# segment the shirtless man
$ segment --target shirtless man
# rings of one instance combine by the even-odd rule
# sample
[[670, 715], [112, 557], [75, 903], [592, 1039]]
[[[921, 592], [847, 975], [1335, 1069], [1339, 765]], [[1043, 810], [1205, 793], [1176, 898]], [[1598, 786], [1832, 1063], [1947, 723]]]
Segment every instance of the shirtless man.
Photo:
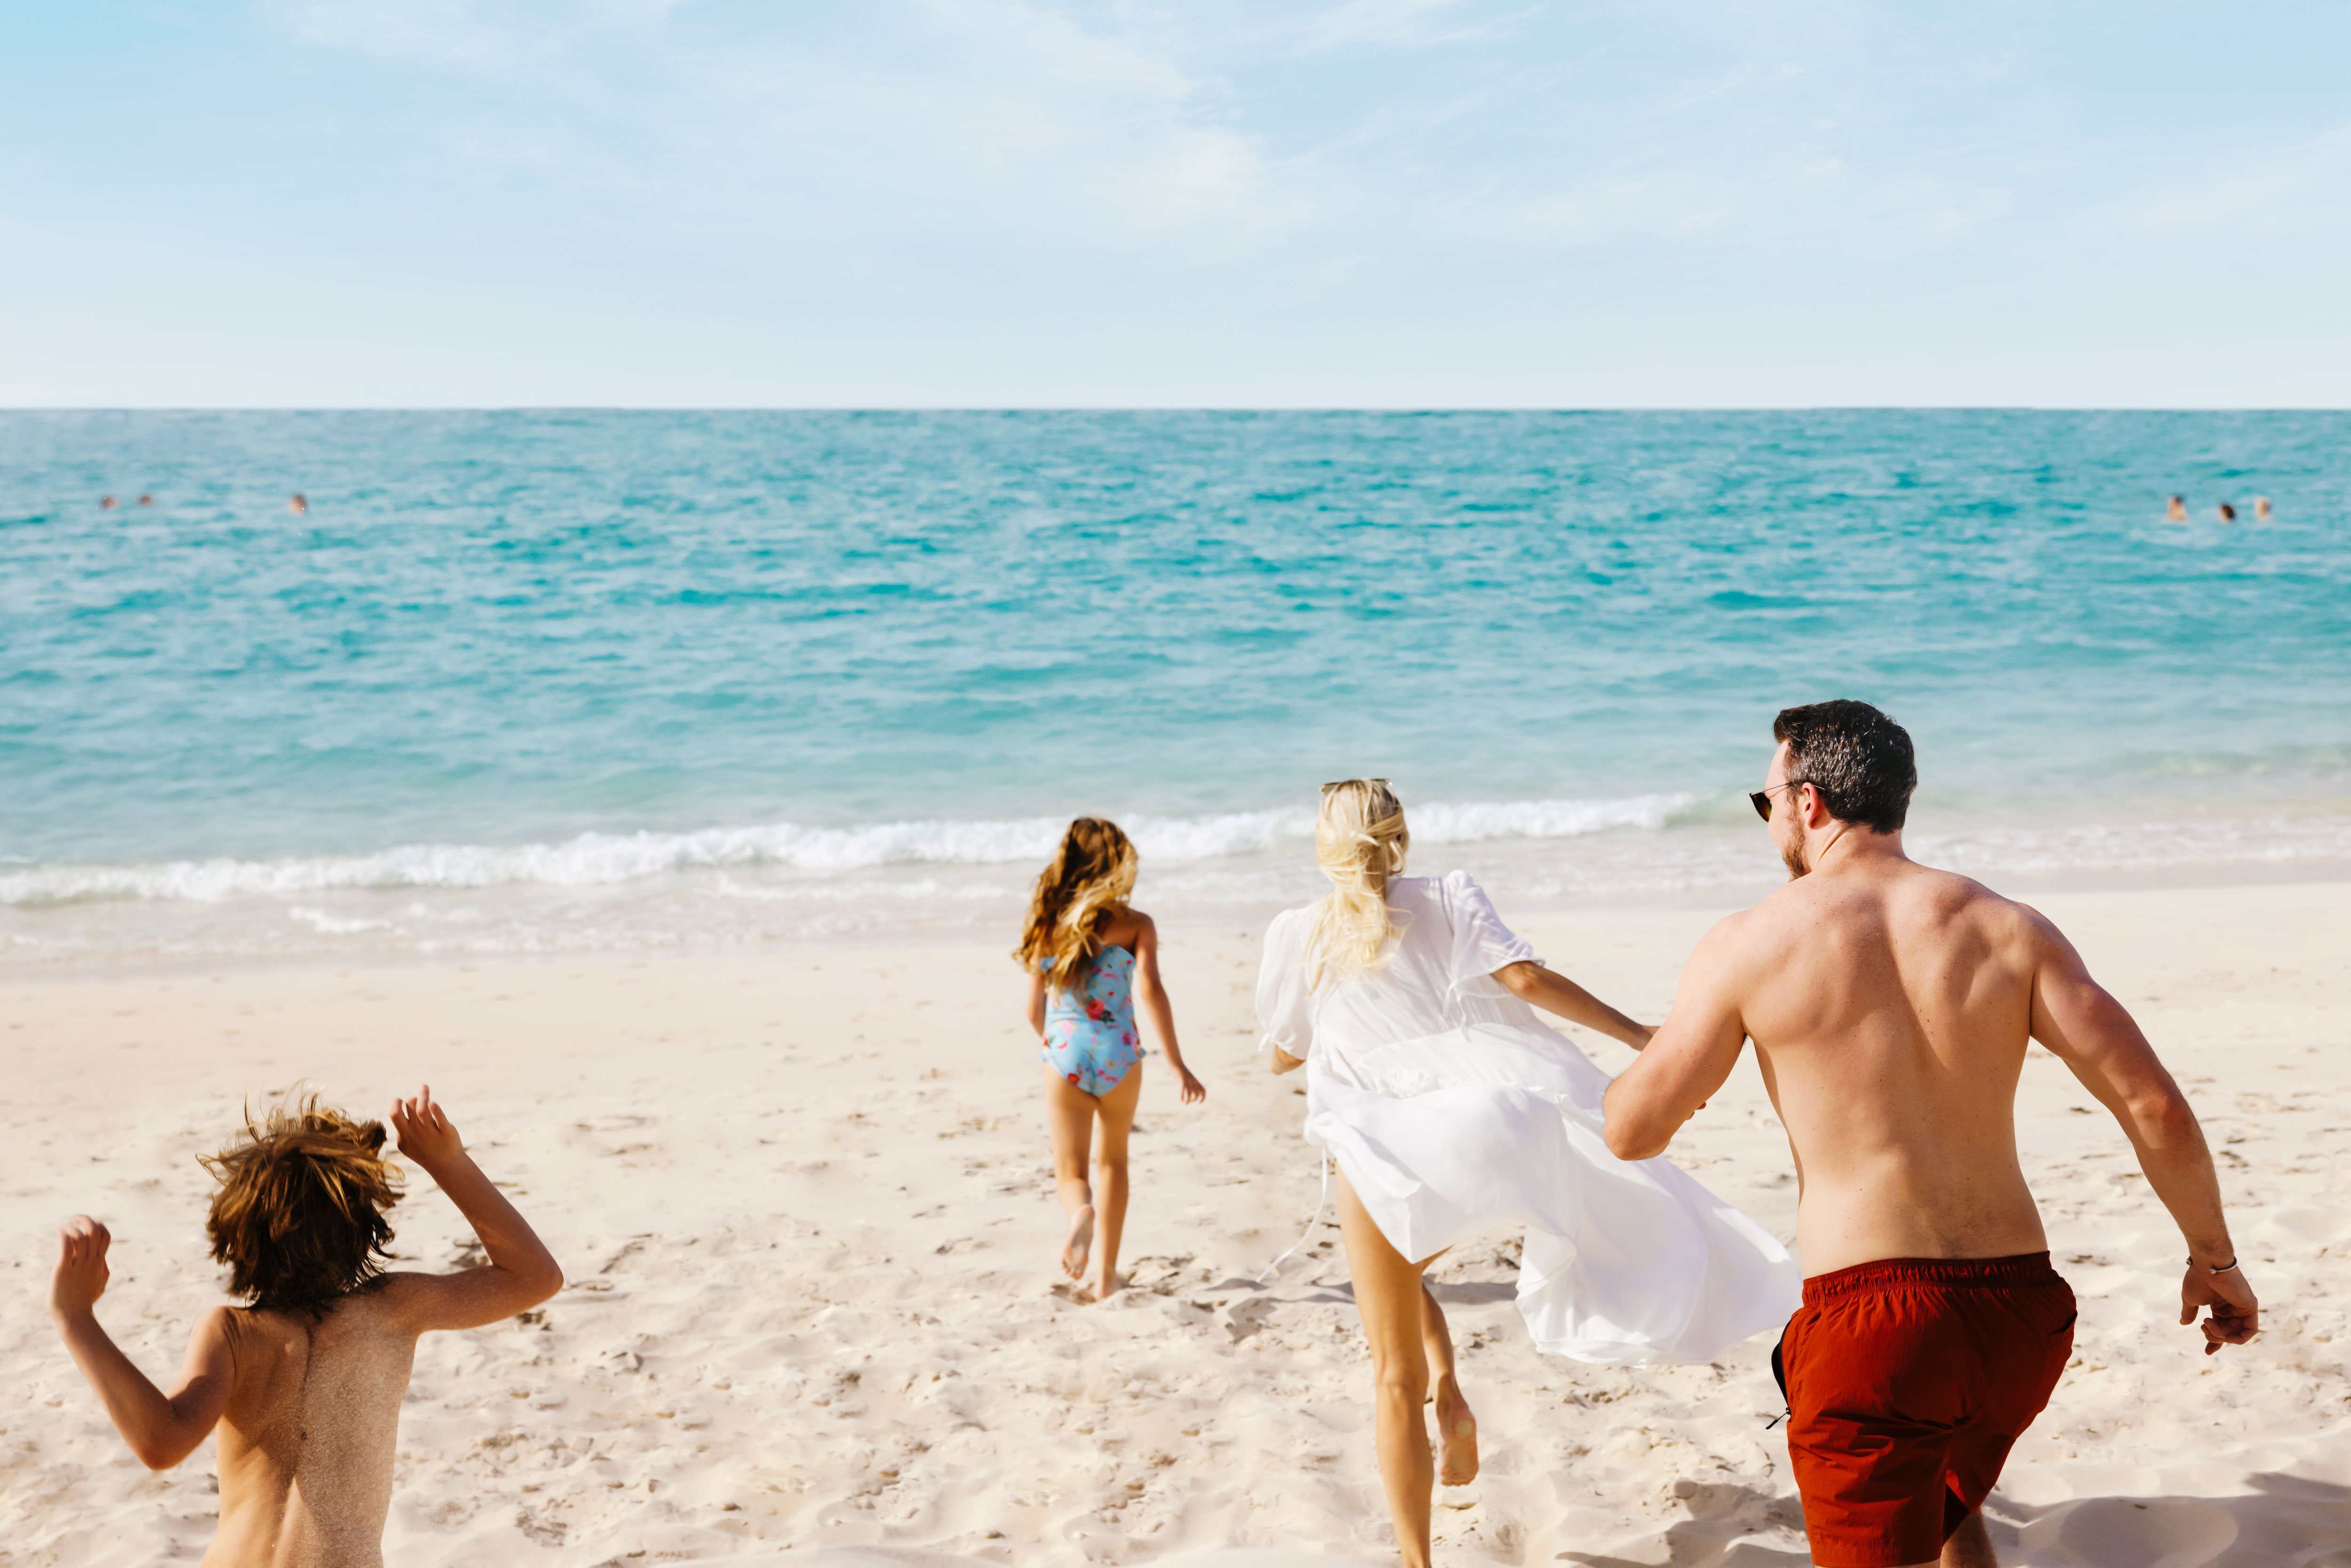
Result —
[[1831, 701], [1780, 713], [1765, 788], [1752, 796], [1792, 879], [1760, 906], [1717, 925], [1688, 960], [1669, 1019], [1606, 1095], [1606, 1139], [1625, 1159], [1660, 1155], [1686, 1119], [1722, 1084], [1751, 1037], [1764, 1082], [1788, 1133], [1800, 1179], [1798, 1240], [1808, 1275], [1803, 1301], [1775, 1354], [1792, 1410], [1789, 1442], [1814, 1562], [1823, 1568], [1987, 1568], [1995, 1561], [1978, 1513], [2012, 1444], [2046, 1403], [2071, 1352], [2074, 1297], [2048, 1263], [2046, 1237], [2017, 1157], [2012, 1105], [2030, 1039], [2041, 1040], [2116, 1119], [2188, 1243], [2180, 1323], [2202, 1322], [2206, 1354], [2253, 1337], [2259, 1311], [2231, 1240], [2210, 1155], [2193, 1112], [2135, 1023], [2046, 918], [1967, 879], [1907, 859], [1900, 835], [1917, 774], [1908, 734], [1867, 704]]
[[231, 1289], [252, 1304], [213, 1308], [197, 1323], [176, 1387], [166, 1396], [116, 1346], [93, 1315], [109, 1277], [107, 1228], [83, 1215], [65, 1225], [50, 1310], [67, 1346], [134, 1454], [153, 1470], [175, 1467], [218, 1427], [219, 1531], [202, 1562], [208, 1568], [369, 1568], [381, 1563], [381, 1539], [391, 1497], [398, 1416], [421, 1333], [493, 1324], [549, 1298], [563, 1282], [558, 1265], [522, 1218], [475, 1165], [428, 1088], [391, 1110], [401, 1152], [434, 1178], [475, 1228], [489, 1263], [448, 1274], [382, 1273], [377, 1262], [392, 1233], [381, 1212], [398, 1199], [381, 1124], [358, 1124], [311, 1100], [286, 1104], [207, 1163], [219, 1183], [207, 1225], [215, 1258], [232, 1268]]

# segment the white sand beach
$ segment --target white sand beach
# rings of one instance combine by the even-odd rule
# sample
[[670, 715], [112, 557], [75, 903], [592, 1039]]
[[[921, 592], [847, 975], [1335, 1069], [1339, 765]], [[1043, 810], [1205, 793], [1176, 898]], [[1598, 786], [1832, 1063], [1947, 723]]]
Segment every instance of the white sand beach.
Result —
[[[24, 1394], [0, 1413], [0, 1564], [73, 1568], [194, 1562], [214, 1524], [210, 1444], [172, 1474], [149, 1476], [116, 1439], [42, 1312], [57, 1220], [86, 1209], [114, 1228], [114, 1281], [99, 1316], [153, 1375], [173, 1369], [193, 1315], [221, 1296], [201, 1235], [208, 1183], [194, 1159], [224, 1139], [243, 1101], [302, 1081], [364, 1113], [429, 1079], [490, 1174], [507, 1186], [568, 1268], [568, 1288], [524, 1322], [425, 1341], [404, 1416], [387, 1561], [408, 1568], [621, 1565], [723, 1558], [854, 1568], [934, 1559], [1069, 1565], [1219, 1556], [1229, 1567], [1386, 1559], [1388, 1527], [1371, 1451], [1367, 1366], [1332, 1228], [1262, 1287], [1255, 1274], [1297, 1238], [1317, 1195], [1296, 1080], [1268, 1076], [1251, 1055], [1255, 933], [1170, 925], [1167, 976], [1207, 1105], [1183, 1111], [1156, 1062], [1138, 1130], [1127, 1293], [1099, 1308], [1072, 1301], [1050, 1268], [1061, 1232], [1017, 975], [999, 946], [802, 948], [764, 956], [19, 975], [0, 982], [0, 1256], [6, 1258], [0, 1375]], [[2083, 1299], [2077, 1360], [1987, 1510], [2007, 1563], [2103, 1568], [2351, 1565], [2351, 883], [2041, 897], [2146, 1026], [2192, 1094], [2220, 1156], [2239, 1241], [2269, 1315], [2258, 1343], [2208, 1360], [2175, 1320], [2180, 1246], [2113, 1124], [2045, 1054], [2028, 1065], [2020, 1125], [2058, 1263]], [[1438, 1511], [1442, 1562], [1782, 1565], [1806, 1561], [1762, 1340], [1708, 1367], [1593, 1369], [1535, 1355], [1511, 1307], [1514, 1244], [1499, 1235], [1437, 1268], [1484, 1433], [1485, 1474]], [[1707, 911], [1526, 919], [1546, 957], [1636, 1015], [1659, 1015]], [[1684, 1134], [1681, 1163], [1784, 1238], [1793, 1233], [1794, 1178], [1750, 1064]], [[465, 1255], [456, 1213], [419, 1176], [397, 1216], [401, 1254], [432, 1267]], [[1584, 1042], [1613, 1071], [1621, 1048]]]

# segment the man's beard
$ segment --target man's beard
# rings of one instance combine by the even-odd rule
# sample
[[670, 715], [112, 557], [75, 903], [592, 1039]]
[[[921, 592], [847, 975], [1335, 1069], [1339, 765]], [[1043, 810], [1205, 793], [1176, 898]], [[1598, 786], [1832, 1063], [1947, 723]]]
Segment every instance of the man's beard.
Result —
[[1791, 847], [1782, 848], [1782, 857], [1792, 882], [1808, 874], [1811, 868], [1804, 857], [1803, 843], [1800, 840]]

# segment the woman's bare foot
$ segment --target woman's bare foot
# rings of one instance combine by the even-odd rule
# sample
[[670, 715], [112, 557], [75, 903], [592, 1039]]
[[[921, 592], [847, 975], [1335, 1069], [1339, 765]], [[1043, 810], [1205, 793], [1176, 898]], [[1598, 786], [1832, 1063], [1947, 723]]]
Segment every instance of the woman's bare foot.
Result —
[[1092, 1287], [1092, 1300], [1098, 1303], [1121, 1291], [1124, 1281], [1117, 1275], [1113, 1273], [1103, 1279], [1097, 1279]]
[[1447, 1383], [1435, 1391], [1434, 1399], [1437, 1433], [1440, 1482], [1447, 1486], [1465, 1486], [1478, 1476], [1479, 1464], [1475, 1417], [1458, 1386]]
[[1061, 1260], [1063, 1271], [1072, 1281], [1082, 1280], [1090, 1255], [1096, 1212], [1091, 1205], [1083, 1206], [1073, 1215]]

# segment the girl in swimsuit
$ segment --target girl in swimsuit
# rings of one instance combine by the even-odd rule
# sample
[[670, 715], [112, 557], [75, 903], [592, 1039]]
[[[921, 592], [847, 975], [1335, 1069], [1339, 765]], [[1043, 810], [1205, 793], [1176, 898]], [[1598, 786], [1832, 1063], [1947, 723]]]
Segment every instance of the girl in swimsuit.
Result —
[[1071, 1222], [1060, 1263], [1071, 1281], [1085, 1281], [1092, 1265], [1093, 1300], [1106, 1299], [1121, 1286], [1115, 1267], [1129, 1192], [1126, 1146], [1144, 1078], [1134, 1001], [1138, 993], [1187, 1105], [1205, 1100], [1205, 1088], [1184, 1064], [1158, 967], [1156, 931], [1150, 917], [1127, 904], [1136, 877], [1136, 853], [1123, 831], [1104, 819], [1081, 818], [1071, 824], [1054, 857], [1039, 879], [1015, 957], [1029, 974], [1028, 1019], [1040, 1037], [1058, 1191]]

